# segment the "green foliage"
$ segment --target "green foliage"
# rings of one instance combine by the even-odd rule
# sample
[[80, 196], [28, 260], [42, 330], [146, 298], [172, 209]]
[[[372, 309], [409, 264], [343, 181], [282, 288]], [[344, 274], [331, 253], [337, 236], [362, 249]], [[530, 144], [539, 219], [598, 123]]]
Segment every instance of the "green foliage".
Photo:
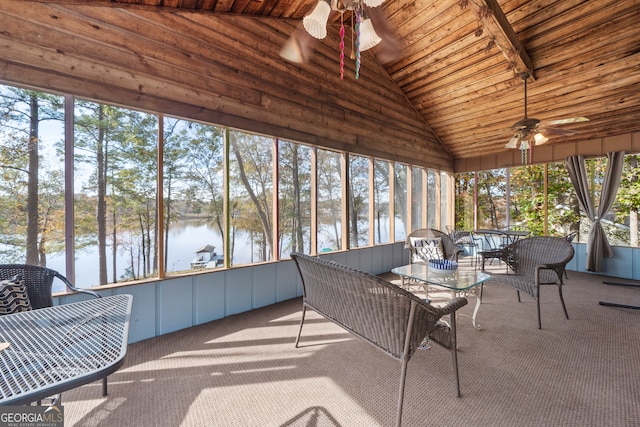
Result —
[[361, 156], [350, 156], [349, 190], [350, 240], [350, 247], [357, 247], [368, 244], [369, 226], [369, 159]]
[[480, 171], [477, 173], [478, 205], [477, 209], [478, 213], [478, 228], [498, 229], [506, 227], [506, 169], [495, 169], [497, 170]]
[[317, 205], [318, 229], [318, 244], [321, 245], [318, 250], [328, 247], [335, 250], [342, 248], [341, 237], [341, 231], [338, 225], [342, 223], [342, 163], [341, 154], [326, 150], [317, 150], [317, 160], [318, 188]]
[[640, 160], [640, 155], [627, 155], [624, 160], [625, 164], [621, 178], [620, 187], [616, 199], [616, 207], [618, 208], [616, 215], [619, 221], [623, 222], [629, 211], [634, 211], [638, 212], [640, 209], [640, 168], [638, 167]]
[[[0, 86], [0, 219], [0, 242], [2, 249], [0, 255], [5, 262], [36, 262], [42, 265], [46, 265], [47, 254], [61, 251], [64, 246], [63, 220], [64, 216], [64, 191], [62, 162], [55, 158], [54, 142], [40, 139], [41, 127], [48, 123], [61, 122], [63, 111], [63, 97], [10, 87]], [[29, 186], [34, 188], [35, 192], [29, 195]], [[35, 221], [28, 221], [31, 216]]]
[[474, 194], [475, 172], [468, 172], [466, 173], [461, 173], [456, 175], [455, 180], [455, 230], [474, 230]]
[[[230, 135], [230, 143], [234, 160], [230, 162], [230, 198], [234, 206], [234, 216], [232, 220], [232, 225], [248, 233], [252, 244], [258, 245], [257, 253], [259, 261], [271, 260], [274, 254], [272, 241], [273, 197], [274, 186], [273, 179], [273, 139], [258, 135], [232, 131]], [[251, 256], [253, 261], [254, 254], [252, 252]]]
[[311, 249], [310, 245], [311, 215], [311, 151], [310, 147], [286, 141], [279, 141], [278, 159], [279, 167], [278, 187], [279, 199], [279, 240], [280, 256], [287, 255], [294, 251], [310, 253]]

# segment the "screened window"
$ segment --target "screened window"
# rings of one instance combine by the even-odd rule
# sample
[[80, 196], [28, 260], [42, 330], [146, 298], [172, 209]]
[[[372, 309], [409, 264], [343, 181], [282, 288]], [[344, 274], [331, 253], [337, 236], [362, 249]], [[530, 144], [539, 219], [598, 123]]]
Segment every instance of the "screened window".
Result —
[[427, 228], [432, 228], [437, 229], [438, 227], [437, 219], [438, 199], [437, 182], [438, 184], [437, 176], [436, 172], [432, 170], [428, 170], [427, 173]]
[[408, 197], [408, 166], [403, 164], [395, 164], [394, 171], [395, 176], [394, 183], [395, 187], [394, 198], [394, 207], [395, 221], [394, 225], [395, 229], [395, 241], [401, 241], [406, 239], [407, 231], [409, 227], [407, 215]]
[[[79, 288], [183, 273], [201, 269], [220, 268], [286, 258], [293, 252], [316, 253], [404, 240], [408, 232], [438, 218], [434, 209], [447, 203], [439, 200], [437, 172], [410, 165], [312, 147], [270, 137], [174, 117], [166, 117], [102, 103], [0, 86], [0, 263], [30, 263], [48, 266], [66, 275], [66, 265], [74, 265], [74, 277], [69, 277]], [[64, 100], [74, 102], [71, 117], [65, 117]], [[65, 121], [73, 124], [73, 140], [65, 140], [71, 133], [64, 134]], [[65, 206], [73, 206], [73, 220], [66, 224]], [[158, 159], [159, 135], [162, 139], [162, 159]], [[73, 170], [73, 177], [65, 180], [65, 171]]]
[[325, 150], [317, 150], [317, 236], [317, 252], [326, 252], [342, 249], [342, 226], [343, 222], [342, 213], [342, 188], [343, 184], [342, 177], [342, 155], [336, 152]]
[[273, 153], [274, 139], [269, 137], [237, 131], [231, 131], [229, 138], [230, 148], [229, 171], [230, 178], [229, 187], [229, 206], [231, 218], [230, 240], [231, 260], [231, 265], [246, 264], [267, 261], [273, 259], [273, 241], [272, 237], [273, 217]]
[[452, 223], [449, 218], [449, 209], [451, 204], [449, 200], [452, 195], [452, 190], [450, 189], [451, 181], [448, 174], [441, 172], [440, 175], [440, 185], [439, 183], [440, 191], [440, 230], [446, 230], [448, 225]]
[[425, 224], [424, 204], [425, 196], [424, 192], [426, 188], [426, 180], [424, 176], [424, 169], [417, 167], [412, 167], [412, 191], [411, 210], [412, 208], [411, 217], [412, 231], [422, 228], [424, 228]]
[[374, 243], [376, 244], [389, 242], [390, 230], [390, 166], [389, 162], [376, 159], [374, 163], [374, 212], [375, 216], [374, 220], [375, 224], [374, 231]]
[[506, 228], [507, 224], [506, 199], [506, 169], [491, 170], [478, 172], [477, 178], [478, 198], [477, 204], [478, 208], [478, 228], [485, 229], [499, 229]]
[[349, 175], [349, 219], [350, 241], [350, 247], [356, 247], [367, 246], [369, 243], [369, 226], [370, 222], [369, 213], [369, 158], [358, 156], [349, 156], [349, 163], [350, 170]]
[[167, 117], [164, 121], [163, 129], [164, 143], [164, 178], [163, 182], [164, 212], [164, 252], [166, 272], [177, 272], [209, 268], [218, 268], [224, 265], [224, 223], [223, 210], [224, 188], [224, 129], [183, 119]]
[[64, 99], [59, 96], [0, 85], [0, 257], [3, 263], [48, 264], [65, 274], [64, 247], [64, 198]]
[[311, 180], [311, 148], [291, 142], [279, 141], [279, 245], [281, 258], [287, 258], [291, 252], [311, 253]]
[[456, 175], [455, 192], [455, 229], [468, 231], [475, 229], [474, 220], [474, 208], [475, 174], [474, 172], [468, 172], [466, 173], [461, 173]]
[[[75, 217], [75, 235], [76, 265], [81, 266], [87, 277], [83, 279], [76, 277], [76, 281], [84, 286], [151, 277], [158, 274], [157, 195], [157, 138], [158, 120], [157, 116], [114, 106], [79, 100], [75, 104], [75, 126], [74, 157], [75, 173], [74, 182], [76, 197], [74, 209]], [[76, 275], [82, 272], [76, 268]]]

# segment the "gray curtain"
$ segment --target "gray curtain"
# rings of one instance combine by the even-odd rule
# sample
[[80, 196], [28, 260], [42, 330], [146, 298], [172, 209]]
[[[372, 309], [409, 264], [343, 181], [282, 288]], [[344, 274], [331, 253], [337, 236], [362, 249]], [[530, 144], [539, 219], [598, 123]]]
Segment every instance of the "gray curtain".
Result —
[[607, 153], [607, 168], [605, 178], [603, 182], [599, 205], [596, 211], [591, 199], [585, 165], [583, 156], [573, 156], [566, 158], [566, 164], [571, 181], [576, 191], [580, 206], [592, 222], [587, 244], [586, 271], [602, 271], [602, 259], [606, 257], [613, 257], [614, 255], [600, 221], [603, 216], [610, 210], [614, 202], [618, 189], [623, 166], [624, 152]]

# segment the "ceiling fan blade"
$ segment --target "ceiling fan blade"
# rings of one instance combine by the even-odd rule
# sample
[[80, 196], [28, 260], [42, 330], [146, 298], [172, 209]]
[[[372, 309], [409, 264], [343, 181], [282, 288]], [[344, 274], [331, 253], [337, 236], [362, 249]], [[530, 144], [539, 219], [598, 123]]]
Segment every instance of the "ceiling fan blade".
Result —
[[577, 134], [578, 132], [573, 130], [569, 130], [551, 127], [546, 127], [542, 126], [537, 130], [546, 136], [568, 136]]
[[307, 32], [301, 23], [296, 29], [280, 50], [280, 56], [289, 61], [297, 63], [303, 63], [308, 61], [315, 47], [317, 40], [309, 34]]
[[548, 120], [543, 122], [544, 125], [558, 125], [571, 123], [584, 122], [589, 121], [589, 119], [585, 117], [573, 117], [575, 118], [570, 118], [554, 120]]

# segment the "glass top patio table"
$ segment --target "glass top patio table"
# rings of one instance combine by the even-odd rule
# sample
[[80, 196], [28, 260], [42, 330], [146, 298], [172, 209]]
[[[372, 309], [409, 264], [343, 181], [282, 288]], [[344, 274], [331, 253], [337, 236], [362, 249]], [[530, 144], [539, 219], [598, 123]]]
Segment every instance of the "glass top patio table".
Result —
[[473, 326], [477, 329], [481, 329], [477, 322], [477, 315], [481, 302], [481, 294], [478, 290], [484, 282], [488, 281], [492, 276], [482, 271], [477, 271], [474, 269], [467, 269], [459, 268], [452, 272], [437, 272], [430, 268], [426, 264], [414, 263], [398, 267], [391, 269], [392, 273], [397, 274], [401, 279], [402, 287], [405, 288], [405, 284], [407, 280], [418, 281], [424, 289], [426, 295], [428, 298], [428, 286], [433, 285], [445, 288], [451, 291], [452, 296], [462, 296], [466, 297], [475, 296], [476, 300], [476, 304], [471, 317]]
[[485, 272], [467, 269], [458, 269], [452, 272], [440, 273], [430, 269], [426, 264], [414, 263], [391, 269], [392, 273], [396, 274], [402, 278], [406, 278], [416, 280], [430, 284], [444, 287], [456, 291], [466, 291], [479, 285], [490, 279], [490, 275]]

